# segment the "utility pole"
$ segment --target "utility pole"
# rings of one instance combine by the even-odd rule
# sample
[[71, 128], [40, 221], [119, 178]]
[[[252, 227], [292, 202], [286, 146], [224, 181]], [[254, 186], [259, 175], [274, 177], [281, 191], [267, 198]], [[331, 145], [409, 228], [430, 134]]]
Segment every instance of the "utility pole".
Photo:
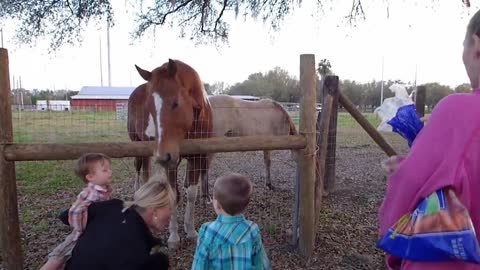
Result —
[[102, 53], [102, 48], [101, 35], [99, 38], [99, 42], [100, 46], [99, 47], [100, 69], [100, 73], [101, 87], [103, 87], [103, 70]]
[[108, 73], [108, 84], [110, 88], [111, 86], [111, 65], [110, 42], [110, 25], [108, 21], [107, 23], [107, 49]]
[[383, 103], [384, 86], [384, 58], [382, 55], [382, 65], [381, 82], [381, 100], [380, 105], [384, 104]]

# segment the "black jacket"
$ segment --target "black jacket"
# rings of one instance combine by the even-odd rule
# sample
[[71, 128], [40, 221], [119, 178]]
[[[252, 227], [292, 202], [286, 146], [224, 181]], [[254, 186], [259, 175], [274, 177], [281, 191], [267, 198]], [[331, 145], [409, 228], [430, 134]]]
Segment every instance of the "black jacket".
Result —
[[[116, 199], [91, 204], [88, 209], [88, 222], [85, 230], [77, 242], [72, 254], [72, 258], [66, 264], [65, 270], [83, 270], [87, 269], [92, 270], [133, 270], [168, 269], [168, 258], [165, 254], [158, 253], [152, 256], [150, 253], [151, 248], [160, 243], [152, 235], [150, 231], [140, 215], [135, 211], [131, 209], [122, 212], [123, 206], [123, 201]], [[66, 224], [68, 224], [68, 210], [60, 214], [60, 219]]]

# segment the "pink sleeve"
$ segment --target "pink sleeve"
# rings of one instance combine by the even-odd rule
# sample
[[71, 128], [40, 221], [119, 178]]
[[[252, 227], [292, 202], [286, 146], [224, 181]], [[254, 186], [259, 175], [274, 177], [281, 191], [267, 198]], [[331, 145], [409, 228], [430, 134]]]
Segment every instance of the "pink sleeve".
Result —
[[390, 177], [388, 181], [385, 197], [379, 212], [380, 235], [382, 235], [403, 215], [412, 211], [420, 201], [434, 191], [447, 186], [453, 186], [458, 165], [461, 161], [463, 151], [469, 136], [469, 124], [464, 116], [466, 108], [460, 104], [463, 98], [449, 96], [440, 102], [430, 116], [429, 123], [423, 129], [415, 140], [407, 157], [401, 163], [398, 168]]
[[85, 221], [84, 219], [86, 215], [85, 214], [87, 210], [89, 204], [87, 200], [88, 197], [90, 193], [88, 189], [84, 189], [78, 196], [76, 201], [69, 210], [69, 223], [72, 228], [76, 231], [80, 232], [84, 230]]

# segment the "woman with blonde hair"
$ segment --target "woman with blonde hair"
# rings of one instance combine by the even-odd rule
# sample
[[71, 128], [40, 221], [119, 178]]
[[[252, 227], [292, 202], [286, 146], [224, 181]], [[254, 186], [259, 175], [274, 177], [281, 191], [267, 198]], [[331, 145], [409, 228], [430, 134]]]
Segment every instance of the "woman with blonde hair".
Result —
[[[380, 232], [381, 236], [404, 215], [414, 210], [419, 202], [437, 190], [448, 187], [452, 189], [469, 212], [478, 241], [480, 236], [480, 201], [477, 196], [480, 191], [480, 38], [480, 11], [477, 11], [468, 24], [463, 45], [463, 62], [472, 87], [472, 93], [466, 94], [452, 94], [440, 101], [429, 118], [428, 123], [417, 136], [408, 155], [398, 163], [398, 167], [393, 170], [389, 178], [385, 197], [379, 213]], [[420, 262], [404, 260], [387, 255], [387, 269], [416, 270], [444, 270], [448, 269], [463, 270], [480, 269], [480, 265], [473, 264], [460, 261], [438, 262]]]
[[[125, 202], [115, 199], [91, 204], [88, 209], [88, 222], [85, 230], [73, 251], [72, 258], [66, 263], [65, 270], [87, 269], [92, 270], [100, 269], [131, 270], [168, 269], [169, 265], [167, 256], [161, 253], [151, 254], [152, 247], [158, 245], [159, 241], [152, 234], [163, 230], [168, 223], [175, 199], [174, 194], [168, 183], [157, 176], [153, 176], [150, 180], [137, 190], [132, 201]], [[60, 217], [64, 223], [68, 224], [67, 215], [64, 211]]]

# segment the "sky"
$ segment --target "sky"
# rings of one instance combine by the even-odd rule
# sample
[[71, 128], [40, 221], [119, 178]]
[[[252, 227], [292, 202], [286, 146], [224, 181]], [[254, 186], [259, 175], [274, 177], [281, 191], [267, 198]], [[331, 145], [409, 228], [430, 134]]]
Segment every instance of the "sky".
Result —
[[[471, 15], [480, 8], [480, 1], [471, 0], [472, 7], [467, 9], [460, 0], [450, 1], [428, 1], [384, 0], [363, 1], [366, 18], [351, 26], [344, 18], [351, 6], [352, 0], [327, 1], [320, 11], [313, 1], [305, 1], [285, 18], [280, 31], [273, 32], [260, 21], [235, 19], [228, 14], [231, 26], [229, 44], [223, 46], [197, 45], [193, 41], [178, 38], [178, 28], [157, 28], [155, 32], [149, 31], [141, 40], [133, 41], [129, 34], [134, 28], [133, 14], [123, 1], [113, 1], [116, 24], [110, 31], [111, 49], [111, 86], [135, 86], [144, 82], [134, 68], [135, 63], [144, 69], [150, 70], [164, 63], [170, 58], [182, 60], [196, 69], [205, 83], [225, 82], [229, 85], [246, 80], [249, 74], [260, 72], [266, 72], [277, 66], [286, 70], [293, 76], [299, 77], [300, 54], [314, 54], [317, 62], [326, 57], [331, 63], [333, 72], [341, 78], [365, 82], [373, 80], [388, 80], [400, 79], [405, 82], [414, 82], [417, 78], [417, 84], [437, 82], [453, 87], [468, 82], [461, 57], [466, 26]], [[13, 39], [15, 24], [9, 21], [2, 24], [4, 32], [4, 46], [9, 50], [10, 74], [17, 81], [20, 76], [23, 88], [30, 89], [66, 89], [79, 90], [83, 86], [101, 86], [100, 39], [102, 44], [103, 86], [108, 85], [106, 29], [90, 26], [85, 33], [83, 42], [74, 46], [66, 45], [54, 54], [48, 54], [48, 37], [32, 46], [16, 44]]]

